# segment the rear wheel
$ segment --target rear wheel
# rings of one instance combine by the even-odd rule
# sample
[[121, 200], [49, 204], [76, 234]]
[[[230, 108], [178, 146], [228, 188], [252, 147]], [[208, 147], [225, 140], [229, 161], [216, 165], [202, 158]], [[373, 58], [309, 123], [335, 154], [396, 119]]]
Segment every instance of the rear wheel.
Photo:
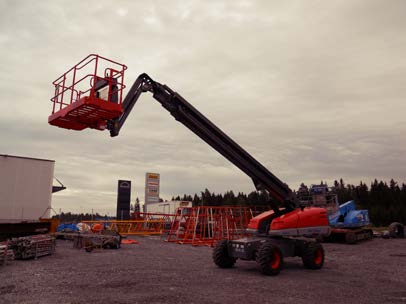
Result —
[[259, 263], [262, 273], [266, 275], [278, 275], [282, 267], [283, 261], [283, 257], [278, 247], [269, 242], [263, 244], [258, 253], [258, 257], [257, 262]]
[[235, 263], [237, 259], [229, 255], [228, 251], [228, 247], [229, 241], [225, 240], [217, 242], [217, 243], [213, 250], [213, 256], [212, 254], [213, 261], [218, 267], [223, 268], [231, 268]]
[[324, 250], [321, 244], [320, 243], [312, 242], [313, 243], [309, 243], [304, 247], [302, 255], [302, 260], [305, 267], [309, 269], [320, 269], [323, 267], [324, 261]]

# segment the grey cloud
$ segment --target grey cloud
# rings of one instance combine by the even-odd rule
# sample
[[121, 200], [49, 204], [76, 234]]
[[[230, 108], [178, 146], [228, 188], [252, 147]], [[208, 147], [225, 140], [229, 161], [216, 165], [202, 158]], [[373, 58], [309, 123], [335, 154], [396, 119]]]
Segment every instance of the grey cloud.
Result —
[[0, 3], [0, 54], [3, 62], [0, 78], [0, 128], [2, 132], [1, 153], [56, 159], [55, 174], [69, 187], [66, 191], [54, 195], [53, 205], [64, 210], [109, 210], [114, 213], [117, 178], [133, 179], [133, 197], [143, 197], [145, 171], [161, 172], [162, 180], [161, 190], [164, 198], [183, 193], [194, 193], [207, 188], [218, 193], [231, 189], [235, 191], [250, 191], [254, 188], [249, 178], [171, 117], [149, 94], [143, 95], [131, 114], [119, 137], [111, 139], [107, 133], [93, 130], [75, 132], [49, 126], [46, 119], [51, 110], [52, 81], [89, 53], [98, 53], [128, 65], [127, 86], [143, 71], [178, 92], [270, 170], [294, 189], [301, 182], [311, 183], [343, 177], [348, 182], [370, 181], [374, 178], [405, 180], [406, 125], [404, 117], [406, 110], [404, 83], [406, 71], [405, 1], [357, 1], [348, 2], [338, 1], [219, 1], [213, 2], [191, 1], [171, 1], [171, 7], [164, 1], [143, 2], [135, 1], [116, 1], [113, 6], [109, 1], [4, 1]]

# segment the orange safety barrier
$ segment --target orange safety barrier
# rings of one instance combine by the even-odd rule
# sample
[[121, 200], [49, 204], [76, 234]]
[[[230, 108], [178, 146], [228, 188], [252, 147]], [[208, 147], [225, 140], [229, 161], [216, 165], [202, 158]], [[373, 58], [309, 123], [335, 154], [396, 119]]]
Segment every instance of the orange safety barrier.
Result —
[[85, 223], [92, 227], [98, 224], [102, 225], [104, 227], [108, 227], [108, 229], [113, 230], [123, 235], [158, 235], [163, 233], [164, 227], [164, 221], [161, 219], [148, 219], [146, 220], [124, 220], [120, 221], [112, 220], [90, 221], [82, 221], [82, 223]]
[[249, 221], [252, 217], [251, 209], [247, 207], [222, 207], [203, 206], [199, 207], [182, 207], [178, 208], [169, 232], [167, 242], [176, 242], [182, 244], [191, 244], [196, 246], [200, 245], [213, 246], [216, 241], [226, 239], [235, 239], [243, 237], [247, 235], [245, 229]]
[[168, 233], [169, 232], [171, 227], [171, 223], [173, 222], [175, 215], [175, 214], [152, 213], [137, 212], [136, 212], [132, 214], [132, 218], [135, 220], [143, 220], [147, 221], [156, 220], [162, 220], [164, 223], [162, 228], [162, 232], [164, 233]]

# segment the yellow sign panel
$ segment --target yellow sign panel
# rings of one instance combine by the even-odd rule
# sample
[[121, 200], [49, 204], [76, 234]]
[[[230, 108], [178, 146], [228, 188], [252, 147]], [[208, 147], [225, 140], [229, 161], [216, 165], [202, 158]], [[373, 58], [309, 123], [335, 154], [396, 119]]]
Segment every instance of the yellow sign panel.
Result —
[[159, 201], [159, 190], [160, 174], [158, 173], [148, 173], [150, 172], [146, 173], [145, 190], [145, 202], [146, 204], [150, 203], [154, 203]]

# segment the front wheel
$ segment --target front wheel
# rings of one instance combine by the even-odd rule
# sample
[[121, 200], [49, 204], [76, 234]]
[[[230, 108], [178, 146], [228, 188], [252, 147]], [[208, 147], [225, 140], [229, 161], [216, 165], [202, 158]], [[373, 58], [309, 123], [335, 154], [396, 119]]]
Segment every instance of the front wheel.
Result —
[[232, 268], [235, 263], [237, 259], [229, 255], [228, 251], [228, 247], [229, 241], [225, 240], [217, 242], [217, 243], [213, 250], [213, 256], [212, 254], [213, 261], [218, 267], [223, 268]]
[[323, 267], [324, 261], [324, 250], [321, 244], [320, 243], [312, 242], [313, 243], [309, 243], [304, 247], [302, 255], [302, 260], [305, 267], [309, 269], [320, 269]]
[[266, 275], [275, 275], [279, 274], [282, 267], [283, 262], [283, 258], [280, 249], [276, 246], [269, 242], [265, 242], [260, 248], [258, 254], [257, 262], [259, 263], [262, 273]]

